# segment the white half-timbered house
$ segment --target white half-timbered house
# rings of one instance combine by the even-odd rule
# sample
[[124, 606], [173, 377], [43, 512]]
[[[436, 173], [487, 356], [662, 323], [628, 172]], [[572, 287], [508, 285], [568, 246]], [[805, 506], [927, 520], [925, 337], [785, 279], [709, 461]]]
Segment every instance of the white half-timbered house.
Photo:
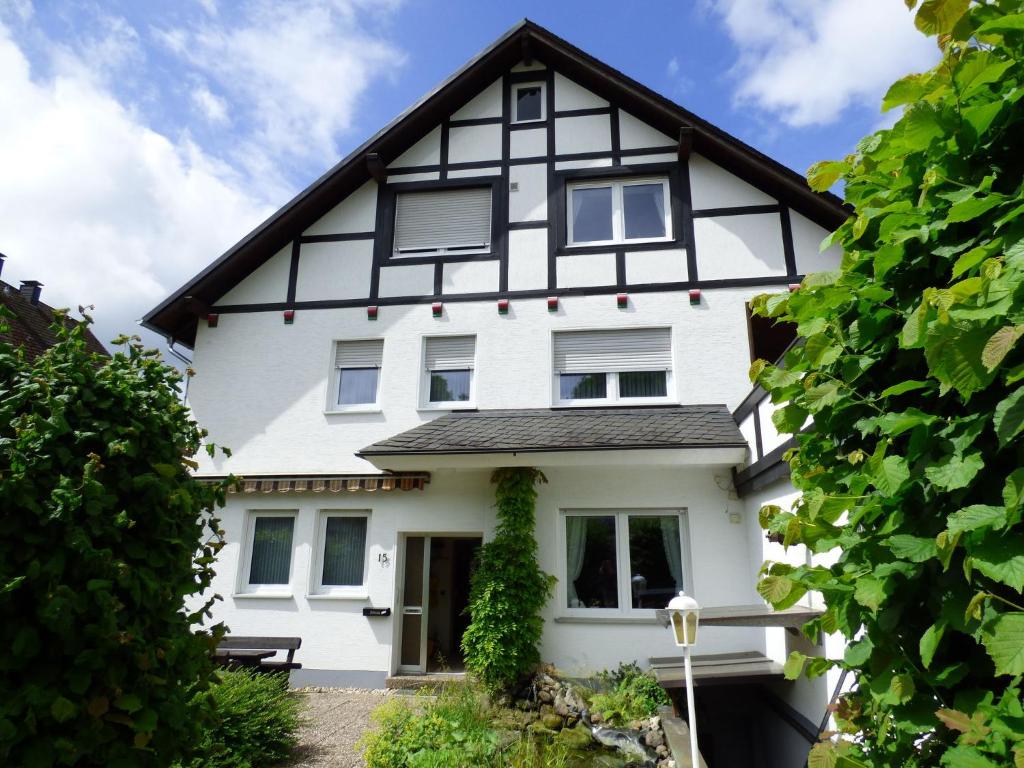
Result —
[[714, 656], [699, 667], [704, 749], [737, 750], [737, 727], [757, 735], [758, 748], [805, 755], [836, 681], [784, 683], [779, 668], [791, 648], [808, 649], [793, 629], [807, 614], [769, 618], [754, 587], [764, 557], [785, 557], [757, 526], [759, 505], [792, 494], [780, 457], [783, 444], [746, 376], [752, 358], [777, 356], [789, 342], [786, 332], [749, 316], [748, 301], [759, 292], [794, 289], [805, 273], [837, 267], [839, 254], [818, 245], [846, 216], [839, 199], [811, 192], [802, 177], [535, 24], [525, 20], [319, 179], [145, 317], [146, 326], [195, 351], [189, 402], [213, 440], [234, 452], [201, 462], [201, 476], [241, 475], [246, 480], [222, 514], [228, 542], [216, 567], [217, 616], [236, 634], [300, 636], [295, 683], [379, 687], [396, 675], [458, 668], [472, 553], [495, 529], [492, 469], [507, 466], [539, 467], [550, 481], [538, 489], [537, 530], [541, 566], [559, 580], [546, 612], [542, 657], [570, 673], [590, 673], [625, 661], [658, 659], [669, 681], [676, 649], [654, 615], [680, 589], [706, 607], [698, 654]]

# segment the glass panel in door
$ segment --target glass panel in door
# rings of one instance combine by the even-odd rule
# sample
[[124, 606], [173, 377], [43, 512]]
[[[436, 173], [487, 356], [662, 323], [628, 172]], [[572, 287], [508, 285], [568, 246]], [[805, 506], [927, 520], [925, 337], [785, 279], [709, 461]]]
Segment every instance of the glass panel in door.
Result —
[[399, 666], [408, 670], [425, 671], [425, 643], [423, 617], [425, 588], [427, 581], [425, 570], [429, 565], [429, 561], [426, 557], [426, 536], [411, 536], [406, 538], [401, 617], [401, 637]]

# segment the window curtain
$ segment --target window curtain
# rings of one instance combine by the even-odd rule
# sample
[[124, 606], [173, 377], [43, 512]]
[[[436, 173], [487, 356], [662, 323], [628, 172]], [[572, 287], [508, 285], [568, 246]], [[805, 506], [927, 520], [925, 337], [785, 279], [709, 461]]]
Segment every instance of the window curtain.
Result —
[[587, 518], [579, 516], [566, 516], [567, 566], [567, 604], [570, 608], [575, 607], [579, 599], [574, 582], [581, 576], [586, 548]]
[[684, 587], [683, 571], [682, 569], [679, 518], [674, 516], [660, 517], [660, 524], [664, 551], [670, 572], [675, 582], [677, 592], [682, 591]]
[[635, 397], [663, 397], [667, 395], [666, 374], [662, 371], [639, 371], [637, 372], [622, 372], [618, 373], [619, 387], [619, 395], [624, 398]]
[[294, 517], [274, 517], [263, 516], [255, 518], [249, 584], [287, 584], [289, 579]]
[[332, 516], [327, 519], [326, 524], [323, 565], [322, 584], [326, 586], [360, 586], [363, 582], [367, 517]]

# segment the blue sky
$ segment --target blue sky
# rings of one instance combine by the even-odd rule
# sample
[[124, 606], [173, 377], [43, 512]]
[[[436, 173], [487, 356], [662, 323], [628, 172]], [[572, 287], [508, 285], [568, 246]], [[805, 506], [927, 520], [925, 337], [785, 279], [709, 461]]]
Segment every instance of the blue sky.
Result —
[[100, 338], [136, 331], [133, 321], [241, 237], [253, 226], [522, 18], [527, 17], [802, 173], [815, 160], [845, 156], [861, 136], [888, 123], [877, 107], [888, 84], [903, 74], [926, 68], [937, 58], [933, 45], [915, 32], [902, 0], [713, 0], [460, 2], [433, 0], [178, 0], [172, 3], [131, 0], [0, 0], [0, 163], [7, 181], [0, 186], [0, 250], [9, 257], [3, 276], [8, 282], [32, 278], [44, 281], [44, 301], [65, 305], [94, 304]]

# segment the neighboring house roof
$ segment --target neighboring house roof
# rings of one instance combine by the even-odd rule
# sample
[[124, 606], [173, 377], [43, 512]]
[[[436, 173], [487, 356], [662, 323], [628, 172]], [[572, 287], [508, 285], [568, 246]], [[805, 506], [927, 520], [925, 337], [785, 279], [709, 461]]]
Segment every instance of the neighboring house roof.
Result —
[[[0, 339], [24, 348], [30, 358], [37, 357], [50, 347], [57, 343], [57, 336], [51, 326], [55, 318], [54, 309], [37, 299], [35, 302], [24, 296], [19, 289], [0, 280], [0, 304], [13, 314], [13, 318], [7, 317], [3, 318], [4, 323], [9, 326], [9, 331], [0, 334]], [[109, 357], [108, 352], [87, 327], [84, 335], [88, 350]], [[64, 321], [67, 327], [74, 327], [79, 321], [66, 317]]]
[[813, 193], [802, 176], [529, 20], [524, 19], [424, 98], [351, 153], [143, 318], [143, 326], [190, 346], [194, 343], [198, 315], [352, 192], [371, 178], [366, 155], [375, 154], [386, 165], [522, 59], [537, 59], [670, 136], [677, 136], [684, 127], [692, 130], [692, 148], [729, 171], [760, 188], [827, 229], [834, 229], [848, 216], [841, 200], [834, 195]]
[[454, 412], [364, 448], [358, 456], [418, 455], [644, 449], [745, 447], [746, 443], [730, 413], [724, 405], [685, 405], [664, 407], [593, 409], [528, 409]]

